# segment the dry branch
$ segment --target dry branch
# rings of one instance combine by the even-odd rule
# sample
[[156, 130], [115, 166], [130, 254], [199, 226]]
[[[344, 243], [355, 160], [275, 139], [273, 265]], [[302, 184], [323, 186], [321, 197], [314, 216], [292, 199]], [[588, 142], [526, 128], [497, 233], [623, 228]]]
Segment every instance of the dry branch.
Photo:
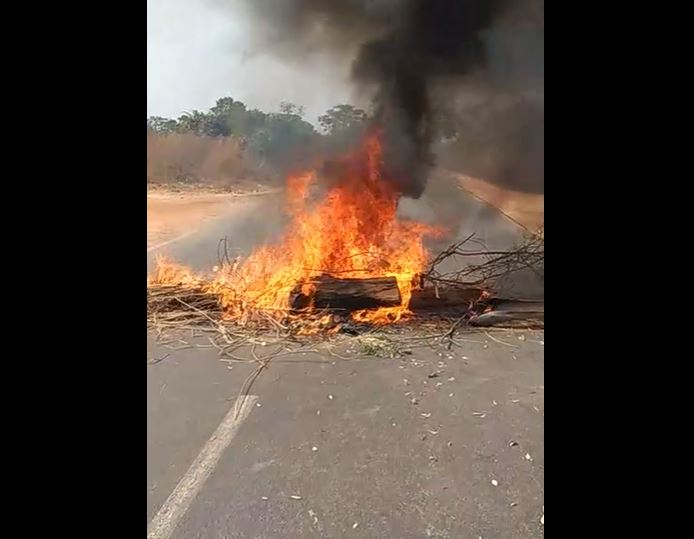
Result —
[[[521, 243], [512, 249], [504, 251], [492, 251], [482, 249], [468, 250], [466, 246], [476, 240], [473, 233], [463, 240], [451, 245], [434, 258], [422, 276], [423, 281], [428, 281], [435, 285], [457, 288], [474, 287], [492, 288], [501, 279], [515, 272], [528, 269], [534, 272], [541, 278], [544, 270], [544, 232], [541, 227], [536, 233], [528, 235]], [[453, 271], [443, 272], [439, 269], [444, 261], [451, 259], [481, 257], [487, 260], [480, 263], [468, 263]]]
[[[192, 284], [164, 285], [151, 281], [148, 285], [148, 323], [159, 332], [166, 329], [184, 329], [213, 332], [222, 340], [214, 340], [222, 356], [231, 360], [241, 360], [233, 355], [233, 351], [254, 339], [274, 334], [275, 342], [281, 343], [310, 334], [333, 335], [341, 329], [345, 332], [362, 333], [369, 330], [369, 326], [350, 321], [349, 312], [358, 310], [400, 305], [401, 298], [396, 279], [392, 277], [357, 279], [343, 279], [325, 274], [293, 290], [288, 311], [270, 310], [250, 310], [232, 321], [224, 321], [218, 295], [204, 291], [207, 283], [202, 279], [195, 279]], [[544, 236], [541, 230], [509, 251], [487, 251], [473, 234], [449, 247], [436, 256], [421, 277], [421, 287], [413, 289], [409, 308], [415, 315], [408, 320], [418, 324], [426, 324], [428, 320], [455, 320], [454, 330], [445, 338], [453, 344], [455, 332], [462, 324], [486, 326], [491, 325], [543, 327], [545, 310], [541, 304], [506, 303], [490, 294], [498, 280], [513, 272], [528, 268], [542, 273], [544, 261]], [[233, 268], [236, 263], [228, 254], [227, 240], [222, 240], [217, 248], [220, 265]], [[485, 259], [480, 263], [468, 263], [453, 271], [440, 271], [443, 261], [454, 259], [474, 260]]]
[[204, 292], [199, 286], [173, 285], [157, 285], [149, 284], [147, 292], [147, 309], [149, 322], [161, 326], [180, 326], [201, 323], [206, 326], [211, 321], [215, 323], [221, 319], [222, 310], [217, 296]]

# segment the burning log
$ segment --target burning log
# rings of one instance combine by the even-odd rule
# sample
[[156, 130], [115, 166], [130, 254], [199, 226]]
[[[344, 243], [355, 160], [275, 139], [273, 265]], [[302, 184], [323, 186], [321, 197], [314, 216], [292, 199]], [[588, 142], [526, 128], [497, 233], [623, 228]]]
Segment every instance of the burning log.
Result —
[[421, 289], [413, 290], [409, 306], [409, 309], [414, 312], [446, 311], [455, 310], [465, 310], [482, 298], [485, 292], [480, 288], [472, 286], [466, 287], [440, 287], [428, 286]]
[[290, 302], [292, 309], [301, 310], [311, 305], [316, 309], [326, 309], [352, 311], [382, 307], [392, 307], [401, 305], [401, 297], [396, 278], [392, 277], [367, 278], [363, 279], [340, 279], [325, 274], [317, 278], [305, 283], [293, 293]]

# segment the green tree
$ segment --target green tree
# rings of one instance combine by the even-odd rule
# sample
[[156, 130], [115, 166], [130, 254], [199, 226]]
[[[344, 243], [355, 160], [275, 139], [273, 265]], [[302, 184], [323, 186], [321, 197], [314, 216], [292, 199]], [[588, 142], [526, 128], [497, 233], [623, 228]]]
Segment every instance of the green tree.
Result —
[[158, 116], [152, 116], [147, 119], [147, 128], [152, 131], [159, 134], [165, 134], [174, 132], [176, 129], [177, 123], [175, 120], [162, 117]]
[[308, 152], [318, 135], [312, 125], [293, 114], [271, 114], [266, 116], [264, 124], [251, 135], [250, 146], [262, 162], [266, 161], [278, 167], [282, 167], [290, 163], [302, 159]]
[[[282, 102], [279, 113], [268, 114], [256, 109], [247, 109], [245, 104], [230, 97], [224, 97], [217, 100], [214, 106], [206, 112], [195, 110], [183, 114], [176, 120], [154, 117], [148, 119], [148, 128], [157, 133], [173, 132], [188, 133], [209, 137], [235, 137], [239, 139], [246, 150], [264, 163], [277, 170], [289, 165], [293, 166], [309, 156], [318, 146], [321, 138], [314, 128], [312, 124], [302, 119], [304, 108], [288, 102]], [[335, 128], [339, 130], [337, 119], [346, 125], [356, 124], [356, 120], [365, 113], [355, 108], [352, 112], [352, 120], [347, 120], [348, 114], [337, 106]]]
[[192, 132], [198, 134], [202, 134], [202, 129], [206, 120], [206, 115], [200, 111], [194, 110], [191, 112], [186, 112], [179, 117], [177, 121], [177, 132]]
[[332, 135], [341, 132], [353, 131], [355, 129], [361, 129], [367, 120], [367, 114], [363, 110], [347, 104], [342, 104], [333, 107], [324, 114], [318, 117], [318, 121], [320, 125], [327, 134]]
[[246, 107], [244, 103], [240, 101], [237, 101], [230, 97], [224, 97], [217, 100], [215, 105], [210, 109], [210, 113], [217, 116], [222, 115], [228, 114], [232, 112], [237, 112], [246, 111]]
[[250, 114], [243, 102], [237, 101], [230, 97], [225, 97], [217, 100], [215, 106], [210, 109], [208, 120], [205, 126], [205, 134], [209, 136], [232, 136], [247, 137], [249, 134], [249, 125]]
[[305, 111], [303, 106], [299, 106], [287, 101], [282, 101], [280, 104], [280, 113], [288, 115], [293, 115], [297, 116], [301, 118], [304, 116]]

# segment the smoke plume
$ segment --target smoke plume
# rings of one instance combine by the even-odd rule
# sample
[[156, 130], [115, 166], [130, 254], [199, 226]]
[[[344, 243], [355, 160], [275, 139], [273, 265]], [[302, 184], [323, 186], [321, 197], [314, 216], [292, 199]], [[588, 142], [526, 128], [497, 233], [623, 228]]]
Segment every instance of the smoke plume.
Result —
[[[374, 121], [383, 129], [386, 176], [394, 179], [403, 194], [416, 198], [422, 194], [429, 171], [434, 161], [434, 143], [440, 141], [444, 125], [485, 155], [493, 148], [506, 148], [508, 153], [492, 152], [498, 162], [491, 172], [492, 179], [506, 184], [513, 183], [514, 175], [528, 179], [536, 192], [538, 182], [544, 183], [544, 63], [544, 1], [538, 0], [243, 0], [253, 25], [258, 49], [295, 61], [309, 54], [352, 55], [351, 78], [360, 88], [371, 91]], [[506, 117], [502, 112], [507, 109], [512, 112]], [[475, 155], [469, 159], [474, 169]]]

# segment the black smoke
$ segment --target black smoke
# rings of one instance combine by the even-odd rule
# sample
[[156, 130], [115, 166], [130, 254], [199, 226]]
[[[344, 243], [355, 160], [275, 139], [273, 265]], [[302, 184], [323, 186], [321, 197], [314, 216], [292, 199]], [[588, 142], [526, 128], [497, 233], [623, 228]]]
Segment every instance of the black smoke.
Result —
[[[261, 40], [259, 44], [281, 56], [298, 58], [312, 51], [353, 55], [351, 78], [359, 86], [373, 90], [373, 119], [384, 132], [384, 164], [386, 176], [395, 181], [403, 194], [416, 198], [422, 194], [431, 167], [434, 163], [434, 143], [441, 138], [441, 125], [447, 122], [463, 142], [467, 132], [481, 131], [471, 143], [484, 149], [501, 141], [512, 150], [508, 155], [497, 155], [500, 183], [513, 183], [515, 167], [519, 176], [544, 179], [544, 130], [544, 97], [544, 1], [534, 0], [245, 0]], [[467, 88], [472, 94], [485, 95], [488, 106], [470, 105], [459, 93]], [[513, 102], [514, 115], [499, 117], [496, 96], [504, 103]], [[517, 114], [520, 109], [527, 109], [532, 114]]]

